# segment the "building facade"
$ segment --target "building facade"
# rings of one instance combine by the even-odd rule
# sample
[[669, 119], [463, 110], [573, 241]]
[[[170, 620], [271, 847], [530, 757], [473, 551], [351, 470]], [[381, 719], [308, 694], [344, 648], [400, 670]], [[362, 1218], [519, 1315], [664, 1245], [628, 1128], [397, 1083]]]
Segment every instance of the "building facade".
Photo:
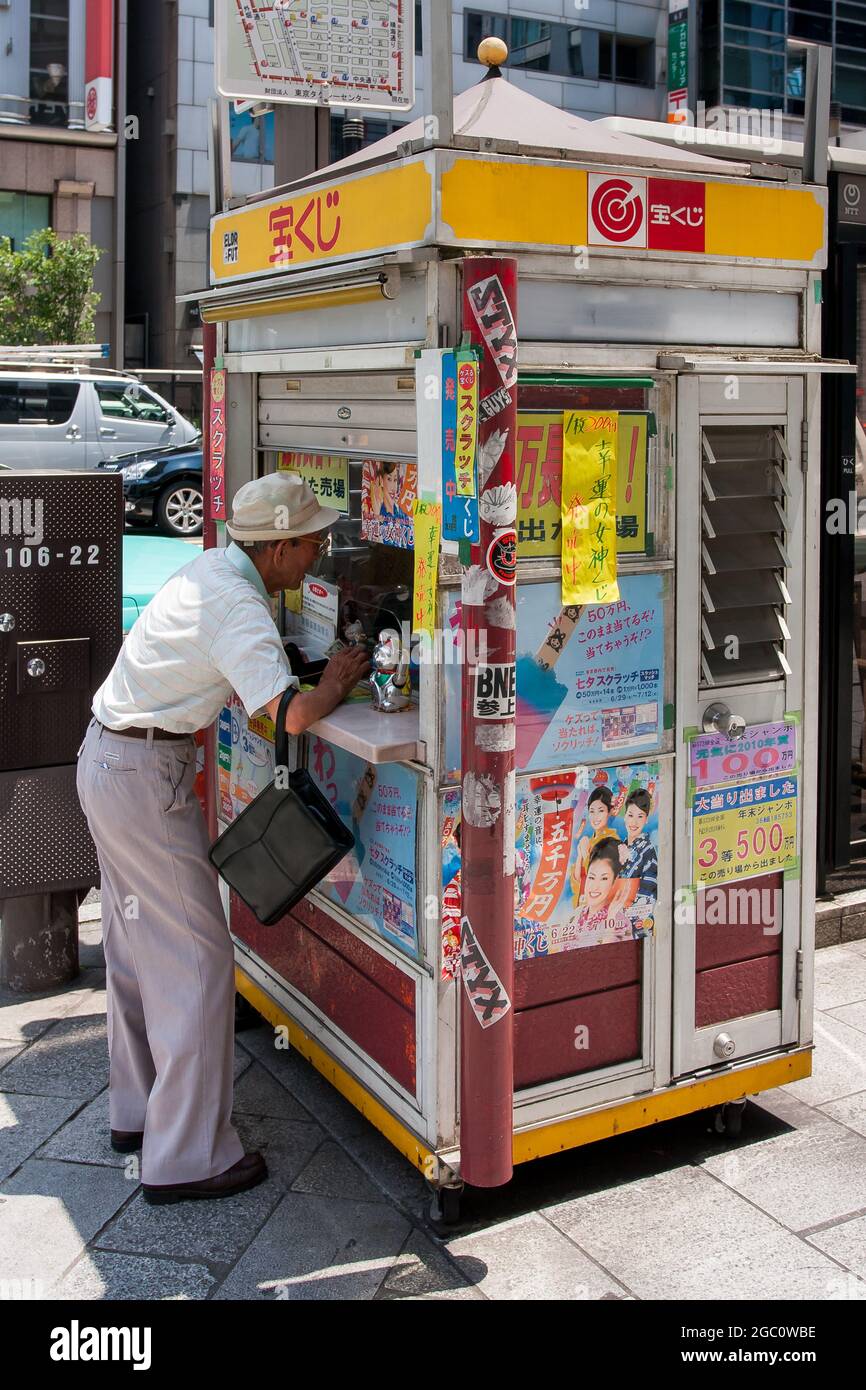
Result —
[[[117, 238], [118, 134], [113, 63], [119, 28], [115, 0], [20, 0], [0, 6], [0, 233], [18, 249], [33, 230], [51, 227], [63, 236], [81, 232], [103, 251], [94, 276], [101, 297], [95, 321], [98, 341], [111, 343], [115, 360], [120, 356], [121, 337], [116, 288], [122, 269], [122, 244]], [[98, 88], [92, 80], [96, 66], [105, 68]]]

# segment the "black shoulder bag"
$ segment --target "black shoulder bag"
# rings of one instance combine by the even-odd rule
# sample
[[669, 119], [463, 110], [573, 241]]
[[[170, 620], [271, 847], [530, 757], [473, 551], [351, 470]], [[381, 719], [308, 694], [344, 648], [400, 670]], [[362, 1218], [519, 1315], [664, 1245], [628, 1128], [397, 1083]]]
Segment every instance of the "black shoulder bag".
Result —
[[210, 848], [209, 857], [221, 876], [265, 925], [273, 925], [328, 874], [355, 844], [354, 837], [305, 770], [299, 769], [287, 775], [288, 737], [285, 726], [286, 711], [297, 690], [291, 686], [281, 698], [276, 724], [275, 752], [277, 779], [253, 800]]

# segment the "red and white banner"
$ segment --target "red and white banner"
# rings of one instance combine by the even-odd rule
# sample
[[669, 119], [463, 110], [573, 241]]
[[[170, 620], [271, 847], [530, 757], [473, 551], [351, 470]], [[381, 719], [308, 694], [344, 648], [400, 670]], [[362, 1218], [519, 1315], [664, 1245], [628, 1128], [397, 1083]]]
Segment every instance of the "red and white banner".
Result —
[[660, 251], [703, 253], [705, 249], [705, 184], [701, 182], [662, 178], [627, 177], [623, 175], [591, 174], [589, 178], [589, 245], [599, 247], [629, 247]]
[[85, 128], [90, 131], [108, 131], [113, 129], [114, 81], [114, 0], [86, 0], [85, 100]]

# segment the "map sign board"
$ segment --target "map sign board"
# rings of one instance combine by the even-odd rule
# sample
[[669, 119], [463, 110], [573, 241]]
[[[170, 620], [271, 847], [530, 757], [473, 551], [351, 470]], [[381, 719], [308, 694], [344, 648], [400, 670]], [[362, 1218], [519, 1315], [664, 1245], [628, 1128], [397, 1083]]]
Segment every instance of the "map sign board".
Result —
[[409, 0], [295, 0], [215, 0], [216, 88], [225, 97], [263, 101], [407, 110], [414, 105], [415, 5]]

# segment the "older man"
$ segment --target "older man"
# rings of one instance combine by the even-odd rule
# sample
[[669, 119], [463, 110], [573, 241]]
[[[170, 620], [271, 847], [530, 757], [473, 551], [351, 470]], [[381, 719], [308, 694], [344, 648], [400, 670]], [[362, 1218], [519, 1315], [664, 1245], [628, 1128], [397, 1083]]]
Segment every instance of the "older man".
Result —
[[[275, 719], [283, 692], [295, 682], [271, 613], [268, 595], [299, 587], [325, 545], [338, 513], [321, 507], [311, 489], [296, 475], [281, 473], [247, 483], [234, 498], [228, 549], [204, 551], [165, 584], [133, 627], [108, 678], [94, 696], [92, 721], [79, 754], [78, 791], [97, 849], [101, 872], [103, 936], [107, 970], [111, 1143], [121, 1153], [142, 1148], [142, 1180], [146, 1199], [153, 1203], [228, 1196], [254, 1186], [268, 1175], [262, 1155], [245, 1153], [232, 1123], [234, 983], [232, 947], [208, 850], [206, 827], [194, 791], [196, 731], [212, 724], [234, 689], [250, 717], [267, 712]], [[335, 708], [370, 668], [359, 648], [333, 657], [315, 690], [297, 695], [289, 704], [285, 727], [295, 736]]]

